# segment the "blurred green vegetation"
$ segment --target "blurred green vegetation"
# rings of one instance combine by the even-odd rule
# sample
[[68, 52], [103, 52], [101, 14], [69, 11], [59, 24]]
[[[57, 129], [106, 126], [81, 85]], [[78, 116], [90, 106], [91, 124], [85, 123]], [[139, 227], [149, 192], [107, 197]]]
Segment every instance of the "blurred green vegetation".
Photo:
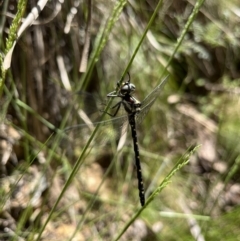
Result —
[[[0, 21], [1, 73], [0, 152], [1, 156], [0, 177], [1, 208], [0, 213], [0, 240], [78, 240], [114, 240], [124, 230], [121, 240], [240, 240], [239, 222], [240, 186], [239, 172], [240, 128], [239, 95], [240, 72], [239, 15], [240, 4], [237, 0], [203, 1], [159, 1], [154, 0], [138, 1], [48, 1], [36, 20], [23, 33], [17, 41], [12, 57], [10, 70], [3, 70], [3, 61], [21, 24], [19, 16], [24, 20], [35, 6], [35, 1], [0, 1]], [[153, 194], [170, 171], [177, 171], [171, 181], [150, 203], [144, 210], [140, 210], [131, 137], [127, 138], [124, 147], [118, 152], [116, 142], [107, 125], [100, 127], [96, 134], [96, 139], [86, 148], [86, 142], [94, 135], [85, 128], [76, 129], [72, 132], [63, 133], [61, 129], [83, 123], [80, 110], [84, 109], [91, 121], [101, 117], [101, 112], [108, 102], [106, 95], [115, 89], [118, 80], [126, 81], [125, 73], [130, 72], [131, 80], [136, 86], [136, 97], [141, 101], [160, 83], [164, 76], [169, 75], [168, 81], [138, 130], [142, 170], [147, 198]], [[180, 170], [173, 169], [177, 162], [197, 145], [202, 145], [190, 158], [190, 162]], [[97, 98], [97, 102], [89, 98], [88, 93]]]

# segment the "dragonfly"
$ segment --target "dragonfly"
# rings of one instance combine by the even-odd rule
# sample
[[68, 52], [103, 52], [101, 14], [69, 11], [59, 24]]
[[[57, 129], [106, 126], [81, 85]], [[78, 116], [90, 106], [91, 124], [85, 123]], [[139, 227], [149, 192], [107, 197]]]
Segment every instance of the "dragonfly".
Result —
[[137, 133], [136, 129], [138, 124], [140, 124], [146, 115], [158, 96], [160, 92], [164, 86], [168, 78], [168, 76], [164, 78], [164, 79], [158, 86], [154, 88], [152, 92], [141, 102], [136, 98], [133, 95], [136, 89], [135, 85], [130, 81], [130, 75], [128, 72], [128, 80], [120, 85], [118, 81], [117, 86], [118, 91], [114, 91], [107, 94], [107, 97], [112, 98], [122, 98], [118, 103], [111, 107], [111, 109], [116, 111], [112, 114], [108, 112], [106, 113], [112, 117], [115, 117], [119, 111], [120, 107], [123, 106], [127, 114], [129, 124], [131, 128], [131, 132], [133, 143], [133, 147], [135, 155], [135, 163], [137, 174], [138, 184], [139, 196], [141, 205], [144, 206], [145, 204], [145, 194], [142, 174], [140, 158], [140, 153], [139, 149]]
[[[67, 127], [64, 132], [67, 132], [73, 130], [76, 135], [76, 129], [81, 130], [86, 127], [93, 130], [94, 126], [99, 125], [99, 123], [104, 130], [110, 125], [113, 125], [118, 128], [121, 126], [125, 131], [118, 131], [121, 132], [120, 136], [124, 134], [127, 129], [126, 128], [125, 123], [130, 125], [132, 138], [133, 142], [133, 147], [135, 155], [135, 164], [137, 172], [138, 186], [140, 203], [143, 207], [145, 204], [145, 194], [142, 173], [140, 159], [140, 153], [138, 144], [137, 129], [138, 125], [141, 123], [159, 95], [165, 84], [167, 82], [168, 76], [165, 77], [161, 83], [154, 88], [150, 94], [146, 96], [144, 100], [141, 102], [136, 98], [133, 95], [136, 89], [135, 85], [131, 82], [130, 78], [130, 74], [128, 72], [128, 80], [121, 84], [117, 81], [117, 87], [118, 91], [113, 91], [107, 94], [107, 98], [118, 98], [122, 99], [115, 104], [110, 108], [112, 113], [106, 112], [105, 113], [112, 117], [110, 120], [106, 120], [98, 122], [91, 122], [91, 120], [84, 120], [85, 124], [83, 124]], [[120, 109], [124, 109], [125, 115], [117, 116]], [[109, 130], [108, 135], [112, 135], [117, 134]], [[105, 135], [100, 135], [100, 138], [104, 138]], [[86, 115], [83, 119], [87, 119]]]

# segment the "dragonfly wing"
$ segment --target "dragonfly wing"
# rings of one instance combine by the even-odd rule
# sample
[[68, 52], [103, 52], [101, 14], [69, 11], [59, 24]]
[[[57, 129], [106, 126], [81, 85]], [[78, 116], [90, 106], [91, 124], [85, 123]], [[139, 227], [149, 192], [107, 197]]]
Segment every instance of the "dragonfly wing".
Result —
[[126, 142], [127, 138], [127, 137], [128, 121], [125, 121], [122, 125], [120, 133], [120, 138], [118, 144], [117, 149], [118, 153], [123, 147]]
[[140, 124], [143, 120], [158, 96], [163, 88], [166, 82], [167, 82], [168, 76], [166, 76], [162, 82], [141, 102], [142, 105], [140, 113], [136, 115], [136, 120], [137, 124]]
[[98, 122], [94, 122], [92, 123], [88, 122], [84, 124], [82, 124], [71, 126], [68, 127], [63, 130], [63, 137], [65, 132], [65, 137], [66, 137], [74, 142], [74, 140], [78, 140], [80, 139], [83, 143], [87, 138], [87, 137], [91, 135], [92, 132], [97, 125], [100, 125], [97, 136], [97, 141], [102, 142], [100, 143], [105, 143], [111, 140], [116, 139], [122, 136], [127, 131], [128, 121], [128, 117], [129, 116], [125, 115], [124, 116], [116, 117], [111, 119]]

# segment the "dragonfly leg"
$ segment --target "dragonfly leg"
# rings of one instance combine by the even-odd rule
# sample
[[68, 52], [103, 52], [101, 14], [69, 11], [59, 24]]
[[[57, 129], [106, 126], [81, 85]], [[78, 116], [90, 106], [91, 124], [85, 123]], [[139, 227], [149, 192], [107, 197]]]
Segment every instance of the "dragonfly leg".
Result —
[[108, 113], [110, 112], [102, 111], [103, 112], [107, 114], [112, 117], [115, 117], [117, 114], [122, 103], [122, 101], [118, 102], [117, 104], [110, 108], [112, 109], [116, 108], [116, 110], [114, 114]]

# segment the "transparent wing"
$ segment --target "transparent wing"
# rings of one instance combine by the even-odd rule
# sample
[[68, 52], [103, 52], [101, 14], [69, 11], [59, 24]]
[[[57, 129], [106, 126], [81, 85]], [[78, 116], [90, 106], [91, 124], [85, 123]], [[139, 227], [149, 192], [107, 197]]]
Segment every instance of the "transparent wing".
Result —
[[[116, 140], [125, 134], [127, 130], [126, 126], [128, 126], [128, 116], [123, 107], [120, 113], [123, 115], [116, 117], [103, 121], [91, 122], [91, 118], [88, 118], [88, 116], [85, 112], [80, 109], [78, 109], [77, 113], [81, 122], [85, 123], [71, 126], [64, 129], [65, 136], [73, 142], [77, 144], [80, 141], [83, 145], [85, 140], [87, 140], [96, 126], [100, 125], [98, 133], [94, 143], [98, 143], [99, 145], [106, 144], [106, 142], [110, 141], [114, 139]], [[141, 112], [136, 114], [136, 124], [139, 125], [143, 120], [163, 88], [166, 82], [168, 77], [167, 77], [145, 98], [142, 102]], [[91, 97], [87, 96], [87, 101], [84, 102], [88, 104], [92, 102], [88, 100], [89, 97], [91, 101]]]
[[81, 124], [68, 127], [63, 130], [64, 135], [64, 139], [67, 138], [67, 140], [71, 142], [72, 144], [82, 146], [86, 144], [86, 142], [92, 133], [94, 129], [97, 125], [100, 125], [99, 129], [93, 142], [92, 143], [93, 145], [96, 144], [100, 146], [104, 145], [108, 142], [114, 141], [121, 137], [127, 130], [126, 126], [128, 126], [128, 116], [126, 115], [122, 115], [124, 116], [117, 117], [107, 120], [92, 123], [90, 120], [87, 120], [85, 124]]
[[155, 101], [157, 97], [158, 97], [166, 82], [167, 82], [168, 76], [166, 76], [162, 82], [141, 102], [141, 111], [136, 116], [136, 122], [138, 125], [142, 122], [146, 115], [149, 111], [151, 107]]

